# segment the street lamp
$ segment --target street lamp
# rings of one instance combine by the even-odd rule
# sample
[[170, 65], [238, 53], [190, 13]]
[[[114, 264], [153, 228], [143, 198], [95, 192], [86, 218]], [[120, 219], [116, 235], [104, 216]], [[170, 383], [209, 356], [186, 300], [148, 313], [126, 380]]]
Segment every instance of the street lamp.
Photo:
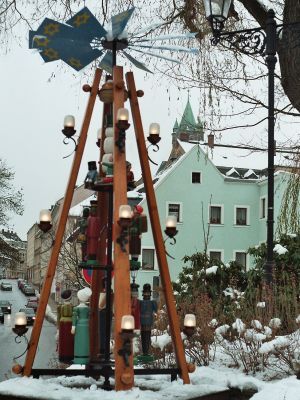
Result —
[[274, 205], [274, 157], [275, 153], [274, 130], [275, 119], [274, 118], [274, 72], [277, 59], [276, 55], [278, 35], [281, 31], [283, 26], [276, 23], [274, 10], [268, 10], [265, 29], [260, 27], [228, 32], [223, 32], [224, 24], [227, 18], [231, 3], [231, 0], [204, 0], [204, 5], [207, 19], [211, 25], [213, 34], [212, 45], [224, 42], [228, 47], [237, 49], [243, 53], [249, 55], [254, 55], [259, 54], [265, 57], [265, 61], [268, 69], [268, 202], [267, 225], [267, 259], [264, 265], [266, 283], [271, 284], [274, 261], [273, 255]]

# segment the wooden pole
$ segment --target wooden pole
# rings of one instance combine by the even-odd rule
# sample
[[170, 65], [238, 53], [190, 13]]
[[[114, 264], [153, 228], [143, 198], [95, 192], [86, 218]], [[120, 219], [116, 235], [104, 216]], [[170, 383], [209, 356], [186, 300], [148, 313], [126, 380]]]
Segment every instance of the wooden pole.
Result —
[[[114, 151], [114, 182], [113, 186], [114, 190], [114, 284], [115, 294], [114, 298], [115, 332], [114, 336], [115, 344], [114, 348], [115, 356], [115, 390], [127, 390], [132, 388], [134, 382], [133, 367], [133, 359], [132, 354], [129, 358], [129, 366], [126, 367], [123, 357], [118, 354], [123, 345], [123, 341], [120, 336], [121, 328], [121, 320], [123, 315], [131, 315], [130, 272], [128, 250], [128, 246], [126, 246], [127, 252], [123, 252], [116, 240], [121, 235], [121, 229], [118, 224], [119, 216], [119, 206], [127, 204], [127, 187], [125, 147], [122, 153], [115, 144]], [[118, 109], [124, 107], [124, 91], [125, 87], [123, 79], [123, 67], [116, 66], [113, 70], [114, 92], [114, 123], [115, 141], [118, 136], [118, 129], [116, 126]]]
[[70, 207], [72, 200], [78, 174], [87, 137], [88, 130], [95, 102], [99, 87], [102, 71], [96, 68], [93, 84], [91, 88], [90, 95], [87, 106], [76, 151], [74, 157], [69, 179], [61, 211], [55, 236], [55, 241], [53, 245], [47, 270], [46, 277], [42, 290], [37, 311], [36, 318], [32, 331], [23, 371], [23, 376], [29, 376], [33, 365], [38, 344], [47, 305], [54, 276], [64, 234]]
[[[99, 309], [98, 307], [100, 290], [103, 289], [102, 279], [104, 276], [104, 271], [95, 269], [92, 273], [92, 280], [91, 287], [92, 293], [90, 301], [90, 365], [99, 362], [100, 343], [99, 324]], [[108, 206], [108, 193], [104, 192], [98, 192], [97, 201], [98, 199], [97, 209], [97, 213], [100, 219], [100, 233], [98, 250], [97, 259], [100, 265], [106, 265], [107, 263], [106, 251], [107, 241]], [[110, 111], [110, 104], [104, 104], [102, 118], [102, 130], [99, 155], [99, 164], [101, 161], [101, 157], [103, 154], [103, 145], [105, 137], [105, 117]], [[99, 166], [99, 176], [103, 176], [101, 164]]]
[[157, 206], [148, 158], [140, 112], [139, 107], [133, 73], [129, 71], [126, 75], [127, 85], [129, 91], [129, 95], [132, 115], [140, 160], [148, 207], [153, 236], [156, 250], [158, 263], [165, 297], [169, 320], [170, 327], [177, 363], [181, 371], [181, 377], [186, 385], [190, 383], [184, 349], [183, 343], [181, 338], [180, 327], [177, 315], [174, 296], [167, 262], [166, 255]]

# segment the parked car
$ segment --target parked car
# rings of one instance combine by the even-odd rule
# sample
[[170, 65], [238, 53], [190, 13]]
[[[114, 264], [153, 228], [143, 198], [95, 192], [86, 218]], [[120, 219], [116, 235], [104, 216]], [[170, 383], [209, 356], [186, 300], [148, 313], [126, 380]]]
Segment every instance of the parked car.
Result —
[[0, 308], [0, 323], [4, 324], [4, 314]]
[[33, 324], [35, 320], [35, 313], [33, 309], [31, 308], [29, 308], [25, 307], [27, 308], [22, 308], [18, 311], [20, 312], [24, 312], [26, 314], [27, 320], [27, 325], [33, 325]]
[[1, 290], [6, 291], [12, 291], [12, 287], [11, 283], [7, 282], [2, 282], [1, 285]]
[[29, 298], [26, 305], [27, 308], [31, 308], [36, 312], [38, 305], [38, 299], [34, 297], [30, 298]]
[[11, 314], [11, 312], [12, 304], [7, 300], [0, 300], [0, 308], [3, 313], [6, 313]]
[[35, 294], [35, 290], [32, 286], [28, 285], [24, 285], [23, 289], [23, 293], [27, 296], [34, 296]]

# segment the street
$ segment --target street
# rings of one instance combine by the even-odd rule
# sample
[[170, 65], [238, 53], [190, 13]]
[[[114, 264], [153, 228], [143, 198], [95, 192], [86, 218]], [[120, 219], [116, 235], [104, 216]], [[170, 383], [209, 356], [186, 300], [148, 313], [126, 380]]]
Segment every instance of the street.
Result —
[[[9, 300], [12, 304], [12, 314], [5, 314], [4, 324], [0, 324], [0, 382], [9, 378], [16, 377], [16, 375], [11, 372], [11, 368], [13, 365], [13, 358], [16, 357], [24, 352], [26, 348], [26, 344], [24, 340], [19, 344], [15, 342], [15, 333], [12, 332], [12, 327], [14, 324], [14, 315], [21, 308], [25, 306], [27, 302], [27, 297], [18, 289], [17, 280], [13, 280], [5, 279], [5, 282], [10, 282], [13, 288], [12, 291], [4, 291], [0, 290], [0, 300]], [[56, 331], [56, 327], [45, 319], [43, 326], [35, 359], [34, 368], [45, 368], [50, 367], [56, 360], [56, 343], [55, 339]], [[17, 363], [24, 365], [26, 353], [25, 355], [16, 360]], [[32, 328], [32, 326], [30, 326], [26, 335], [29, 341]]]

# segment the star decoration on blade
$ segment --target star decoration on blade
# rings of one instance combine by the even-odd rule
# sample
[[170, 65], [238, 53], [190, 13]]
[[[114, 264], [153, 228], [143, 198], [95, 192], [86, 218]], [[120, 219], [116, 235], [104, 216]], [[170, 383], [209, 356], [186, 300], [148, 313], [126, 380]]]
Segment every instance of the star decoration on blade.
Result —
[[167, 40], [182, 39], [184, 40], [194, 38], [196, 34], [192, 33], [183, 34], [163, 35], [152, 38], [145, 37], [146, 33], [158, 27], [162, 23], [154, 24], [139, 31], [129, 35], [125, 29], [134, 9], [132, 8], [119, 14], [112, 16], [109, 30], [105, 29], [86, 6], [64, 24], [46, 17], [37, 30], [29, 32], [29, 48], [38, 50], [41, 56], [45, 62], [50, 62], [58, 60], [62, 60], [78, 72], [96, 59], [101, 58], [99, 67], [112, 74], [112, 68], [116, 63], [116, 55], [119, 51], [136, 67], [147, 72], [151, 72], [143, 63], [139, 61], [125, 50], [131, 51], [144, 54], [176, 63], [181, 63], [177, 59], [157, 53], [156, 50], [160, 51], [181, 52], [194, 54], [198, 52], [198, 49], [172, 45], [157, 45], [156, 42], [164, 42]]

